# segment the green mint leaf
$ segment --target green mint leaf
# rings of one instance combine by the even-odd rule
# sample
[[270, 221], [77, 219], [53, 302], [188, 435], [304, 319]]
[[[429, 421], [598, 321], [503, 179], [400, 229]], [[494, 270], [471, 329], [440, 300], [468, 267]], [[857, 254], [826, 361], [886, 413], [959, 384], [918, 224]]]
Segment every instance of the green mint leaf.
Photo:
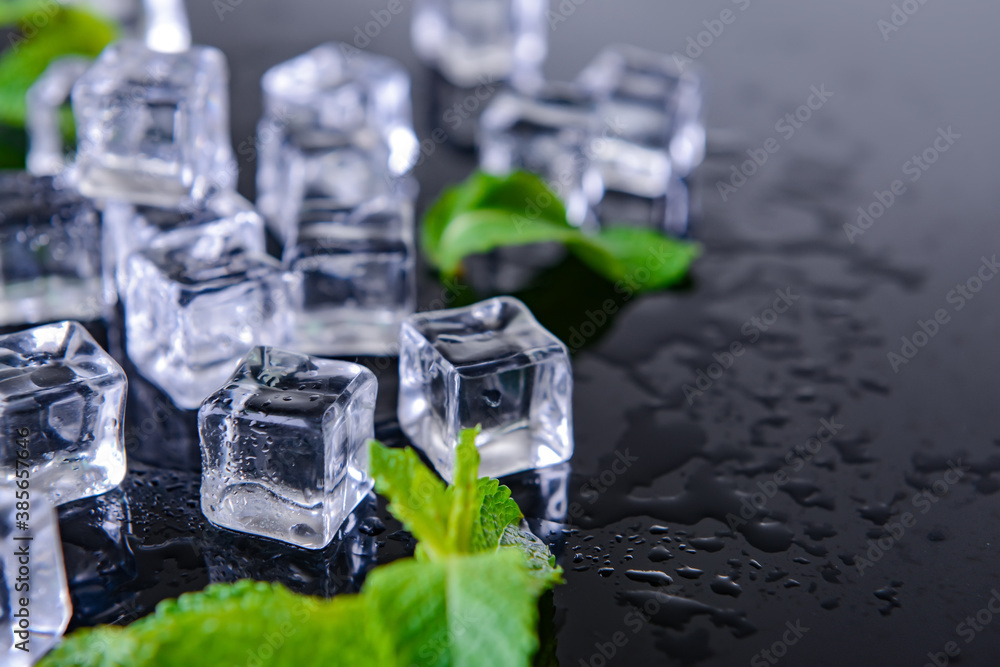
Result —
[[486, 253], [497, 248], [551, 242], [569, 244], [577, 241], [582, 234], [573, 228], [543, 219], [530, 219], [520, 214], [501, 209], [481, 209], [462, 213], [451, 220], [441, 237], [436, 259], [438, 268], [447, 276], [454, 276], [459, 272], [463, 258], [470, 255]]
[[594, 234], [585, 233], [567, 223], [565, 208], [556, 195], [535, 175], [521, 171], [502, 177], [476, 172], [462, 184], [448, 189], [426, 214], [422, 229], [422, 244], [428, 259], [445, 275], [451, 277], [460, 272], [462, 261], [470, 255], [486, 253], [497, 248], [551, 242], [563, 243], [588, 266], [611, 282], [625, 281], [628, 288], [636, 292], [659, 290], [682, 281], [701, 250], [696, 244], [666, 237], [653, 230], [631, 227], [613, 227]]
[[0, 4], [0, 26], [7, 26], [24, 21], [29, 18], [35, 15], [44, 15], [46, 9], [52, 5], [45, 0], [8, 0]]
[[424, 252], [435, 266], [442, 267], [439, 253], [442, 243], [442, 237], [455, 219], [467, 213], [485, 210], [493, 210], [507, 213], [514, 212], [525, 218], [541, 219], [562, 227], [567, 227], [565, 206], [537, 175], [520, 170], [507, 176], [497, 176], [477, 170], [463, 183], [447, 189], [425, 214], [421, 228], [421, 244]]
[[509, 488], [499, 484], [498, 480], [486, 478], [479, 479], [480, 493], [483, 499], [477, 527], [473, 535], [473, 550], [477, 552], [495, 550], [499, 547], [501, 537], [509, 525], [519, 523], [522, 518], [522, 514], [517, 504], [511, 497], [511, 492]]
[[66, 639], [41, 662], [41, 667], [158, 667], [173, 665], [216, 665], [245, 664], [253, 660], [271, 667], [298, 667], [302, 665], [354, 666], [369, 664], [391, 667], [495, 667], [526, 666], [537, 649], [537, 593], [522, 554], [503, 549], [492, 553], [453, 557], [435, 563], [405, 559], [373, 570], [359, 595], [341, 595], [329, 601], [295, 594], [279, 585], [247, 581], [209, 586], [204, 592], [187, 594], [158, 606], [155, 613], [124, 628], [81, 629]]
[[210, 586], [206, 590], [161, 603], [153, 614], [125, 628], [99, 628], [76, 631], [42, 661], [41, 667], [149, 667], [192, 664], [243, 664], [254, 660], [273, 667], [295, 667], [306, 664], [341, 665], [376, 664], [391, 667], [431, 666], [436, 667], [527, 667], [538, 650], [538, 598], [562, 578], [546, 545], [530, 533], [516, 527], [522, 516], [507, 487], [493, 479], [476, 477], [481, 459], [475, 443], [479, 428], [463, 430], [456, 451], [455, 484], [447, 488], [421, 461], [412, 449], [392, 449], [370, 442], [370, 471], [380, 492], [390, 497], [390, 509], [420, 541], [417, 559], [406, 559], [372, 570], [359, 595], [342, 595], [328, 601], [295, 594], [279, 585], [246, 581]]
[[399, 561], [373, 571], [365, 585], [364, 595], [369, 595], [376, 616], [382, 624], [381, 635], [391, 642], [390, 650], [399, 665], [418, 665], [432, 667], [503, 667], [528, 664], [537, 647], [537, 596], [533, 594], [531, 577], [521, 555], [500, 551], [491, 553], [451, 558], [438, 563], [425, 563], [409, 560]]
[[588, 266], [611, 282], [622, 282], [636, 293], [659, 290], [677, 284], [685, 278], [691, 265], [701, 252], [700, 246], [694, 243], [672, 239], [652, 230], [632, 227], [610, 227], [595, 235], [580, 234], [579, 238], [572, 243], [571, 250]]
[[520, 528], [515, 525], [508, 525], [500, 538], [500, 551], [512, 550], [527, 555], [527, 564], [534, 581], [538, 595], [555, 585], [563, 583], [563, 573], [562, 568], [556, 565], [555, 558], [551, 553], [547, 545], [531, 532]]
[[460, 433], [459, 442], [456, 448], [453, 478], [453, 483], [446, 492], [450, 506], [448, 536], [451, 553], [473, 553], [473, 534], [483, 502], [482, 490], [477, 482], [480, 457], [476, 444], [476, 438], [482, 429], [478, 426], [474, 429], [465, 429]]
[[538, 175], [525, 171], [516, 171], [504, 176], [489, 176], [489, 185], [481, 196], [476, 199], [473, 206], [467, 206], [466, 211], [476, 209], [514, 211], [529, 219], [541, 219], [565, 227], [571, 227], [567, 220], [567, 214], [565, 206], [561, 200]]
[[390, 449], [376, 442], [370, 444], [370, 473], [375, 481], [376, 490], [390, 500], [389, 509], [418, 540], [420, 552], [435, 561], [449, 555], [496, 551], [501, 537], [508, 524], [520, 522], [522, 515], [508, 488], [489, 478], [477, 478], [480, 459], [475, 440], [480, 428], [463, 430], [456, 451], [454, 483], [446, 488], [436, 475], [423, 464], [413, 449]]
[[452, 552], [449, 542], [449, 524], [451, 513], [451, 504], [444, 482], [423, 464], [414, 449], [392, 449], [373, 441], [369, 445], [369, 473], [374, 480], [376, 492], [389, 498], [389, 510], [419, 542], [419, 548], [431, 559], [439, 559]]
[[[95, 58], [117, 35], [117, 27], [108, 20], [81, 9], [60, 6], [49, 2], [38, 3], [18, 2], [15, 7], [7, 7], [0, 14], [0, 24], [27, 21], [37, 12], [48, 20], [29, 37], [12, 32], [9, 46], [0, 56], [0, 122], [15, 127], [23, 127], [26, 113], [25, 96], [28, 89], [54, 59], [72, 54]], [[31, 22], [32, 30], [37, 27]]]

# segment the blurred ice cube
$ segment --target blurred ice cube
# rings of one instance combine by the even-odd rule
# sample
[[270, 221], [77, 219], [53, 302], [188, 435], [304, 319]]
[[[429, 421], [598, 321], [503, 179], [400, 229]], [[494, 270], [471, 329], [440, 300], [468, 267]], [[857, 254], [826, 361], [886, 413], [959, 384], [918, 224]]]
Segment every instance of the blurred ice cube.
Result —
[[74, 86], [72, 97], [78, 137], [76, 172], [78, 188], [87, 196], [169, 207], [191, 198], [201, 199], [214, 189], [232, 189], [237, 173], [229, 135], [228, 72], [223, 54], [215, 48], [199, 46], [177, 53], [155, 52], [137, 41], [124, 41], [111, 44]]
[[416, 52], [427, 64], [437, 68], [446, 79], [460, 87], [472, 87], [487, 81], [511, 81], [519, 85], [531, 85], [541, 80], [540, 70], [547, 51], [549, 27], [547, 21], [548, 2], [544, 0], [415, 0], [411, 28], [411, 38]]

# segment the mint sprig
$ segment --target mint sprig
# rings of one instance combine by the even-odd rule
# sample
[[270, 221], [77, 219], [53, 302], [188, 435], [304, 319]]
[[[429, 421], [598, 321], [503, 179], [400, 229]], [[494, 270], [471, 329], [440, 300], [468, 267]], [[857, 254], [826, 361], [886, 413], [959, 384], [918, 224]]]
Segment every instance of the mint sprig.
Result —
[[663, 289], [681, 281], [700, 252], [698, 244], [667, 237], [651, 229], [628, 227], [612, 227], [593, 234], [583, 232], [568, 222], [565, 206], [538, 176], [521, 170], [506, 176], [497, 176], [478, 171], [462, 183], [446, 190], [425, 214], [421, 231], [422, 248], [429, 261], [448, 278], [460, 273], [463, 259], [471, 255], [485, 253], [497, 248], [551, 242], [562, 243], [590, 268], [611, 282], [628, 281], [631, 288], [639, 292]]
[[401, 560], [372, 570], [359, 594], [339, 596], [329, 600], [294, 594], [281, 585], [248, 581], [217, 585], [161, 603], [153, 614], [124, 628], [102, 627], [77, 631], [41, 662], [42, 667], [136, 667], [245, 664], [253, 656], [267, 655], [263, 662], [273, 667], [383, 665], [389, 667], [498, 667], [527, 666], [538, 649], [538, 598], [563, 577], [546, 545], [519, 526], [522, 516], [507, 487], [490, 478], [476, 478], [480, 460], [475, 444], [476, 430], [465, 430], [456, 449], [455, 484], [446, 487], [410, 449], [391, 449], [374, 442], [370, 446], [370, 470], [379, 492], [389, 497], [391, 511], [418, 540], [418, 558]]

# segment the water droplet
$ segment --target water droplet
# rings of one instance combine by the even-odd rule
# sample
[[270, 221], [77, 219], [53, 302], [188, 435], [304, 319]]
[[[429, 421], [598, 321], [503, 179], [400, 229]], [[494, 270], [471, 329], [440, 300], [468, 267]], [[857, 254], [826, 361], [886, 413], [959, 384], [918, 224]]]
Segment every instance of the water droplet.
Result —
[[738, 597], [742, 592], [741, 586], [727, 576], [717, 575], [710, 585], [711, 590], [717, 594]]
[[500, 406], [502, 399], [502, 394], [499, 390], [491, 389], [490, 390], [486, 390], [482, 392], [483, 401], [489, 406], [493, 408], [497, 408]]
[[627, 570], [624, 575], [631, 580], [643, 583], [648, 583], [654, 586], [667, 586], [673, 583], [673, 579], [664, 572], [652, 570]]
[[683, 566], [676, 569], [677, 574], [682, 577], [688, 579], [699, 579], [705, 571], [688, 566]]

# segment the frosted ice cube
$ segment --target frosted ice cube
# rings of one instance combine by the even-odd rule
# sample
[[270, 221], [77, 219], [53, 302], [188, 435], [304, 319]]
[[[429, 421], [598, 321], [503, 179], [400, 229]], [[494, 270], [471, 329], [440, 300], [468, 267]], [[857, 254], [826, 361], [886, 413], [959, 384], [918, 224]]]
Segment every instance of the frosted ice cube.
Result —
[[284, 252], [283, 262], [288, 273], [293, 346], [298, 350], [327, 356], [344, 355], [397, 355], [400, 321], [414, 311], [416, 295], [413, 202], [408, 195], [401, 192], [376, 198], [355, 207], [327, 207], [321, 199], [308, 200]]
[[58, 643], [69, 622], [72, 612], [65, 574], [56, 514], [32, 480], [21, 479], [21, 485], [0, 480], [0, 663], [8, 667], [30, 667]]
[[229, 529], [261, 535], [314, 550], [330, 543], [341, 524], [374, 486], [367, 473], [367, 441], [372, 437], [377, 385], [372, 372], [354, 363], [314, 358], [267, 347], [257, 347], [248, 354], [227, 384], [207, 399], [198, 414], [203, 463], [201, 502], [203, 513], [212, 523]]
[[128, 283], [124, 300], [128, 355], [142, 374], [160, 387], [181, 408], [192, 409], [198, 407], [203, 399], [224, 383], [246, 353], [257, 344], [283, 344], [287, 332], [286, 299], [280, 264], [272, 258], [238, 248], [225, 248], [221, 254], [198, 255], [186, 244], [160, 246], [132, 253], [128, 260]]
[[17, 172], [0, 175], [0, 325], [43, 322], [60, 319], [96, 320], [104, 313], [107, 299], [101, 268], [101, 236], [100, 217], [91, 202], [61, 185], [60, 179]]
[[91, 197], [116, 199], [152, 205], [171, 206], [190, 198], [201, 199], [213, 189], [232, 189], [237, 172], [229, 136], [227, 69], [223, 54], [215, 48], [199, 46], [177, 53], [155, 52], [136, 41], [122, 41], [110, 45], [74, 86], [72, 97], [78, 140], [76, 175], [80, 191]]
[[537, 82], [541, 79], [541, 66], [547, 52], [549, 26], [547, 20], [548, 2], [541, 0], [415, 0], [411, 29], [411, 37], [416, 53], [428, 64], [437, 68], [447, 80], [459, 86], [470, 87], [488, 80], [511, 80], [521, 85]]
[[400, 340], [400, 388], [398, 414], [401, 427], [413, 444], [422, 449], [445, 479], [451, 479], [455, 451], [460, 429], [483, 425], [477, 441], [482, 458], [480, 475], [498, 476], [564, 462], [572, 456], [573, 446], [571, 410], [572, 372], [567, 346], [539, 324], [525, 305], [512, 297], [498, 297], [465, 308], [419, 313], [408, 318], [402, 325]]
[[[598, 128], [593, 102], [582, 90], [569, 85], [549, 84], [530, 93], [507, 90], [498, 93], [481, 117], [479, 131], [480, 166], [486, 171], [501, 175], [520, 169], [533, 172], [541, 176], [566, 204], [569, 218], [576, 225], [588, 223], [590, 198], [600, 191], [600, 176], [591, 166], [588, 150]], [[541, 205], [537, 202], [526, 201], [525, 209]]]
[[673, 56], [624, 45], [606, 47], [579, 75], [578, 82], [599, 99], [598, 112], [602, 121], [613, 130], [598, 157], [605, 183], [613, 189], [651, 197], [663, 195], [667, 189], [671, 172], [684, 177], [703, 160], [705, 152], [705, 130], [700, 117], [702, 100], [700, 76], [676, 63]]
[[43, 495], [54, 505], [103, 493], [118, 486], [125, 474], [125, 453], [121, 431], [126, 391], [126, 377], [122, 370], [79, 323], [60, 322], [0, 337], [0, 443], [4, 477], [9, 481], [20, 479], [23, 471], [28, 469], [33, 494]]

